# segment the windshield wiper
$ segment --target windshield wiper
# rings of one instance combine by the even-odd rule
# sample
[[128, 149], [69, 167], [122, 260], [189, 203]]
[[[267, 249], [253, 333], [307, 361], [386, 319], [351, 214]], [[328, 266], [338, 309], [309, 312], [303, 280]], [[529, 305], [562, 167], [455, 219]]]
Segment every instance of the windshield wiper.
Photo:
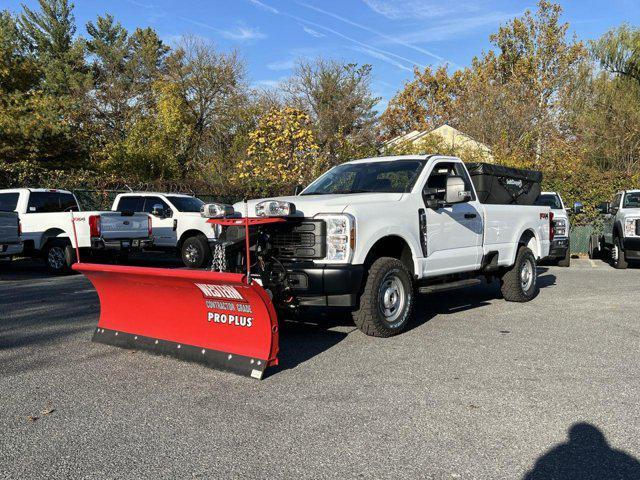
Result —
[[345, 194], [364, 193], [375, 193], [377, 192], [370, 190], [357, 189], [353, 190], [341, 190], [329, 192], [318, 192], [304, 193], [300, 195], [341, 195]]

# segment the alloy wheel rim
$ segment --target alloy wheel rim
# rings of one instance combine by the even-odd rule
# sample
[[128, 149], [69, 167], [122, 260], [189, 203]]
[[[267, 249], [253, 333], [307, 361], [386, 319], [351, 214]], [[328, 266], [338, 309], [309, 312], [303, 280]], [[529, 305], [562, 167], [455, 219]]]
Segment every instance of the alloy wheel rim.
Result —
[[64, 264], [64, 252], [61, 247], [52, 247], [49, 251], [48, 255], [48, 259], [49, 265], [55, 269], [61, 269]]
[[188, 245], [185, 250], [185, 256], [186, 260], [192, 263], [194, 263], [198, 260], [199, 256], [199, 252], [197, 248], [193, 245]]

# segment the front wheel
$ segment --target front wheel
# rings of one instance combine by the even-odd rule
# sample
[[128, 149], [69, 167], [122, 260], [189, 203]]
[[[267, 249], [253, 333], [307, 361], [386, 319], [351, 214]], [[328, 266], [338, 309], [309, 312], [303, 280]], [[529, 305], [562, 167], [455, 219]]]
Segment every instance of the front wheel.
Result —
[[628, 263], [626, 259], [626, 255], [620, 237], [616, 237], [614, 240], [614, 245], [611, 251], [611, 255], [613, 263], [613, 266], [617, 269], [625, 269], [628, 267]]
[[414, 284], [410, 273], [407, 268], [400, 260], [389, 257], [383, 257], [376, 260], [370, 267], [360, 300], [359, 308], [351, 314], [357, 327], [367, 335], [379, 337], [389, 337], [400, 333], [407, 328], [412, 316], [414, 304]]
[[207, 238], [203, 235], [198, 235], [188, 238], [183, 242], [181, 250], [181, 255], [183, 263], [187, 268], [201, 268], [206, 267], [211, 258], [211, 253]]
[[518, 252], [513, 266], [502, 276], [501, 283], [501, 291], [505, 300], [515, 302], [526, 302], [532, 300], [536, 296], [538, 292], [536, 260], [532, 251], [529, 248], [521, 247]]
[[43, 255], [45, 260], [48, 271], [57, 275], [66, 275], [72, 273], [71, 266], [76, 261], [75, 256], [75, 251], [68, 240], [50, 240], [46, 245], [43, 251]]

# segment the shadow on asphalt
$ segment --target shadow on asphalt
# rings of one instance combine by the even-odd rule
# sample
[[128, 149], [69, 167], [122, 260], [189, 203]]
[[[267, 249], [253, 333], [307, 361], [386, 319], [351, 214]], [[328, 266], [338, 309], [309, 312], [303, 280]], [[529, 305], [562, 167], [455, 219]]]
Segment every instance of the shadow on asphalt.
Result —
[[557, 445], [540, 457], [536, 462], [533, 469], [524, 476], [522, 480], [571, 480], [575, 479], [586, 480], [617, 479], [622, 480], [635, 480], [640, 479], [640, 461], [624, 451], [612, 448], [601, 430], [589, 423], [577, 423], [568, 428], [568, 442]]

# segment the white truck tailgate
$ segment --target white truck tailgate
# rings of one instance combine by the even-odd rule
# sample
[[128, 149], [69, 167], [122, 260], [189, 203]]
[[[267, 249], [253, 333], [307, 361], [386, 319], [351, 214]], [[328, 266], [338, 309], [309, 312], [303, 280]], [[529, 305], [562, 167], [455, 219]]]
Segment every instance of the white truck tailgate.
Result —
[[0, 245], [16, 244], [20, 242], [18, 222], [18, 214], [14, 212], [0, 212]]
[[103, 240], [128, 239], [140, 239], [149, 237], [149, 218], [147, 214], [141, 213], [136, 213], [132, 215], [123, 215], [119, 212], [105, 213], [100, 214], [101, 232]]

